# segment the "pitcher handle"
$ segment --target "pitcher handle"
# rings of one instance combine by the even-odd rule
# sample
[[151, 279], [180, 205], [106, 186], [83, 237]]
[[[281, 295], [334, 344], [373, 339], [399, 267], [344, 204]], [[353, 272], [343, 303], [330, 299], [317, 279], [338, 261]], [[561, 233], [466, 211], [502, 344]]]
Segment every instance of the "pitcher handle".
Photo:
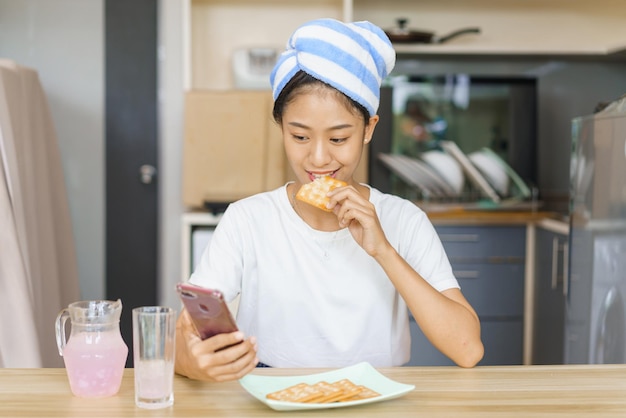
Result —
[[67, 320], [69, 316], [69, 312], [68, 309], [61, 310], [56, 319], [55, 325], [57, 348], [58, 346], [59, 355], [63, 357], [63, 351], [67, 343], [65, 325]]

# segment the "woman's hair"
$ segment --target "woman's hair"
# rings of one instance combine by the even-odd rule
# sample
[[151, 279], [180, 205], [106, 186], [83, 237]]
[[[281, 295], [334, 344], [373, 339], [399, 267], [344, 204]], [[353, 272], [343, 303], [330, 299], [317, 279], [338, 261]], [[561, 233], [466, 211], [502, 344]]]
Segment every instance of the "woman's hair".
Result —
[[368, 111], [364, 106], [353, 100], [338, 90], [326, 83], [315, 78], [304, 71], [300, 70], [292, 77], [282, 90], [279, 95], [275, 100], [272, 114], [275, 121], [282, 126], [282, 119], [285, 108], [300, 94], [311, 91], [315, 89], [326, 89], [332, 92], [343, 102], [347, 109], [351, 110], [356, 115], [360, 115], [363, 119], [366, 127], [369, 123], [370, 115]]

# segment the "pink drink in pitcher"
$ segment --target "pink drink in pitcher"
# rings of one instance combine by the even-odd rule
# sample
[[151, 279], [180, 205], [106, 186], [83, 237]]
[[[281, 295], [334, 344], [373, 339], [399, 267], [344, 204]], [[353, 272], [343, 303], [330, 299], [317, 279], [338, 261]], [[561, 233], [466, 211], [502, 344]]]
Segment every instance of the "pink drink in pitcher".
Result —
[[[76, 396], [95, 398], [115, 395], [119, 390], [123, 376], [128, 349], [121, 336], [119, 325], [119, 320], [121, 312], [121, 300], [116, 301], [83, 301], [73, 303], [59, 313], [56, 323], [56, 335], [59, 352], [63, 357], [72, 393]], [[67, 319], [71, 319], [71, 336], [66, 340], [65, 326]]]
[[127, 347], [121, 338], [119, 331], [107, 331], [93, 334], [89, 333], [73, 334], [62, 352], [71, 389], [74, 395], [81, 397], [106, 397], [114, 395], [118, 392], [121, 382], [128, 351]]

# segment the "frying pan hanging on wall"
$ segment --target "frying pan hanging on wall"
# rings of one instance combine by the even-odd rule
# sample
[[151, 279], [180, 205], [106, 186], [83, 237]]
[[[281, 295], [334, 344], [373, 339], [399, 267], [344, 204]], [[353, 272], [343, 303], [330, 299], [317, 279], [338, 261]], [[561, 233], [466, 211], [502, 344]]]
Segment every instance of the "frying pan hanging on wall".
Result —
[[394, 43], [415, 43], [438, 44], [446, 42], [451, 39], [461, 35], [474, 33], [475, 34], [480, 33], [480, 28], [476, 27], [472, 27], [462, 28], [454, 31], [442, 36], [439, 36], [432, 32], [426, 31], [414, 30], [407, 27], [408, 19], [404, 18], [397, 18], [397, 27], [385, 30], [385, 32], [393, 44]]

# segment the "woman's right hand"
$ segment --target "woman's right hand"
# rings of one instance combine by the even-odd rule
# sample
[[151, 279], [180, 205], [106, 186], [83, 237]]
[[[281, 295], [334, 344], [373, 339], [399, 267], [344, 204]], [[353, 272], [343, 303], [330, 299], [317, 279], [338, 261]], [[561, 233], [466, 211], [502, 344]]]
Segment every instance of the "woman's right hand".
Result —
[[246, 339], [241, 331], [217, 335], [202, 341], [197, 334], [187, 310], [183, 309], [177, 321], [176, 330], [176, 354], [175, 369], [176, 373], [186, 376], [192, 379], [219, 382], [224, 381], [237, 380], [253, 370], [258, 362], [256, 354], [257, 348], [255, 338]]

